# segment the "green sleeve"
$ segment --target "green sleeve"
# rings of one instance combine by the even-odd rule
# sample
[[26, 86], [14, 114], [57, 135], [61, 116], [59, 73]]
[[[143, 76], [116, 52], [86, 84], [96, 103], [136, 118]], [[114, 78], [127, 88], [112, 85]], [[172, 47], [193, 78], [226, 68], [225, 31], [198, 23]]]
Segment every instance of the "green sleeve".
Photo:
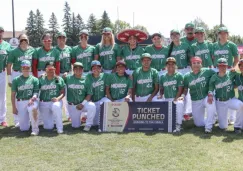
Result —
[[128, 86], [129, 90], [131, 88], [133, 88], [133, 83], [132, 79], [128, 78]]
[[239, 56], [238, 49], [236, 45], [237, 44], [232, 44], [231, 48], [232, 46], [232, 53], [233, 57], [237, 58], [236, 57], [238, 58]]
[[94, 55], [95, 53], [95, 55], [99, 55], [100, 48], [100, 44], [97, 44], [95, 47]]
[[17, 92], [18, 87], [17, 83], [17, 79], [15, 79], [17, 78], [13, 79], [11, 89], [12, 92]]
[[132, 75], [133, 77], [133, 86], [135, 86], [137, 81], [137, 71], [138, 70], [134, 71]]
[[38, 49], [35, 49], [35, 53], [34, 51], [32, 58], [34, 59], [38, 59]]
[[211, 76], [213, 76], [216, 72], [214, 70], [210, 69], [207, 70], [209, 71]]
[[188, 78], [188, 74], [187, 73], [184, 77], [184, 88], [188, 88], [189, 86]]
[[65, 84], [63, 79], [60, 77], [59, 76], [59, 80], [60, 84], [59, 82], [60, 90], [63, 90], [65, 88]]
[[124, 59], [125, 58], [124, 55], [124, 48], [125, 50], [124, 45], [121, 49], [120, 57]]
[[93, 95], [92, 82], [91, 84], [90, 79], [86, 79], [85, 81], [85, 85], [87, 92], [88, 95]]
[[110, 87], [111, 86], [111, 82], [113, 74], [111, 74], [107, 76], [106, 80], [105, 85]]
[[166, 76], [162, 75], [159, 80], [160, 80], [160, 86], [163, 87], [164, 79], [164, 77]]
[[215, 75], [214, 75], [210, 78], [209, 85], [209, 91], [213, 92], [215, 89]]
[[231, 79], [235, 79], [235, 78], [237, 74], [237, 72], [233, 72], [229, 71], [229, 74]]
[[178, 80], [177, 85], [179, 87], [183, 87], [184, 85], [183, 81], [183, 77], [180, 73], [178, 76], [178, 78], [177, 82]]
[[156, 84], [159, 84], [159, 76], [157, 70], [154, 70], [153, 78], [153, 82]]
[[39, 93], [39, 80], [36, 78], [34, 78], [34, 91], [32, 92], [36, 93]]
[[117, 43], [116, 45], [116, 57], [120, 57], [121, 55], [121, 48]]
[[195, 56], [195, 50], [196, 44], [193, 44], [191, 47], [190, 56], [193, 57]]
[[14, 51], [10, 51], [8, 56], [7, 63], [14, 63]]
[[60, 61], [60, 53], [56, 48], [55, 51], [55, 62]]
[[76, 47], [73, 47], [71, 51], [71, 59], [76, 59], [76, 53], [75, 55], [76, 51]]

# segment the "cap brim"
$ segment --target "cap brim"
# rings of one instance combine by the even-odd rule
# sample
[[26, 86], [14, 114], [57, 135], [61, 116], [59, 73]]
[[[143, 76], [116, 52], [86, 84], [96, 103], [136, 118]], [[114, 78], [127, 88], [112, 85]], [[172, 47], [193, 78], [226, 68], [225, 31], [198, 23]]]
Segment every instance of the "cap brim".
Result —
[[219, 66], [227, 66], [229, 64], [218, 63], [220, 64], [216, 64]]
[[148, 39], [148, 34], [145, 32], [140, 30], [132, 29], [126, 29], [128, 30], [124, 30], [117, 34], [117, 39], [122, 42], [127, 43], [128, 43], [129, 38], [130, 36], [134, 36], [137, 37], [137, 42], [140, 43]]

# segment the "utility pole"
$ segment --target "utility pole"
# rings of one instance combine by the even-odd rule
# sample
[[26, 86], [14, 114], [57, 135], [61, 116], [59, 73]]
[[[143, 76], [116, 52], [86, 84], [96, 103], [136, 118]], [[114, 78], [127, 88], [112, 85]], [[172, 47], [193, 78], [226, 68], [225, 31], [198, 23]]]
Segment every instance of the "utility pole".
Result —
[[14, 0], [12, 0], [12, 17], [13, 31], [13, 38], [15, 38], [15, 24], [14, 11]]
[[222, 13], [223, 9], [223, 0], [220, 0], [220, 25], [222, 28], [223, 24], [222, 20], [223, 16], [223, 11]]

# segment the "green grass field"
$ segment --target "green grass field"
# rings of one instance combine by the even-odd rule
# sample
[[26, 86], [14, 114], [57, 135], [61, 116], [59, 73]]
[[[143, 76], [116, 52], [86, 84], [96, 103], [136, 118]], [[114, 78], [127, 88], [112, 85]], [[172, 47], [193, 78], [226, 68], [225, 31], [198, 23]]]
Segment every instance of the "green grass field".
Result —
[[90, 171], [103, 170], [121, 170], [125, 171], [136, 170], [148, 170], [152, 171], [171, 170], [243, 170], [242, 160], [243, 152], [243, 135], [234, 135], [232, 125], [227, 132], [220, 131], [216, 125], [213, 134], [209, 135], [204, 134], [204, 128], [194, 128], [192, 121], [184, 123], [184, 130], [182, 134], [176, 136], [171, 134], [157, 133], [99, 133], [92, 131], [89, 133], [84, 133], [81, 129], [77, 130], [72, 129], [69, 122], [64, 122], [64, 134], [58, 136], [55, 130], [50, 132], [41, 129], [39, 137], [30, 137], [30, 132], [21, 132], [17, 129], [13, 127], [13, 122], [11, 114], [10, 97], [8, 91], [8, 120], [10, 124], [8, 128], [0, 128], [0, 171], [11, 170], [27, 171], [30, 170], [42, 170], [46, 171], [59, 170], [86, 170]]

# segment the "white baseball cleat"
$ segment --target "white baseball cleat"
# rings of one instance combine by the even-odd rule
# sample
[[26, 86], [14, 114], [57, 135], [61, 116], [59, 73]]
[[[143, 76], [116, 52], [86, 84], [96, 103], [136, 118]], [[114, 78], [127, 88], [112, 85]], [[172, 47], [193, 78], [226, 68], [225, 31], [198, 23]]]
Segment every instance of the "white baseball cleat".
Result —
[[59, 134], [63, 134], [63, 130], [57, 130], [58, 135]]
[[31, 132], [31, 136], [36, 136], [40, 133], [38, 132], [33, 132], [35, 131]]
[[91, 126], [85, 126], [83, 130], [87, 132], [89, 132], [91, 128]]
[[180, 124], [176, 124], [176, 129], [172, 132], [175, 133], [180, 133], [181, 131], [181, 125]]
[[210, 129], [206, 128], [205, 131], [206, 134], [211, 133], [212, 133], [212, 129]]
[[18, 122], [16, 123], [15, 124], [16, 129], [18, 126], [19, 128], [19, 122]]

